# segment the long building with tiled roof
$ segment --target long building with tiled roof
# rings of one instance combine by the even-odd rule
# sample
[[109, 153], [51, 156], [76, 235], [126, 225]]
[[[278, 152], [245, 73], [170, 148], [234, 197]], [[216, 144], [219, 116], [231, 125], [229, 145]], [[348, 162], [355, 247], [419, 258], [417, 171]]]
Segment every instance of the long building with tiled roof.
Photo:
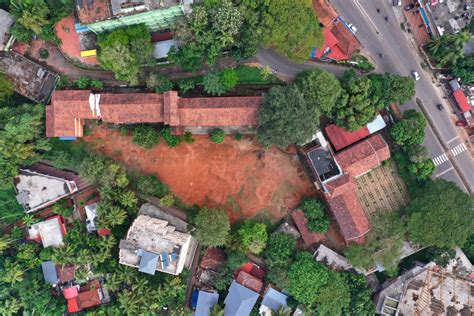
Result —
[[176, 91], [169, 91], [162, 94], [148, 93], [113, 94], [109, 93], [95, 94], [88, 90], [62, 90], [54, 92], [50, 105], [46, 107], [46, 136], [51, 137], [82, 137], [85, 120], [101, 120], [107, 123], [118, 124], [161, 123], [171, 126], [175, 132], [181, 132], [190, 128], [212, 128], [219, 127], [223, 128], [244, 127], [251, 130], [258, 126], [258, 113], [262, 100], [262, 96], [227, 97], [180, 98]]

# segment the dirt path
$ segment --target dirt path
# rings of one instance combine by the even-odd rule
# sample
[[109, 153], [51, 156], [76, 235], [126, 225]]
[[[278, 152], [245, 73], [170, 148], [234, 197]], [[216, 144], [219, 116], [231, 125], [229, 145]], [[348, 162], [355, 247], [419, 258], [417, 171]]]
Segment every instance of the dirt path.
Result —
[[90, 136], [85, 137], [86, 141], [94, 145], [96, 149], [111, 157], [145, 173], [155, 174], [170, 187], [173, 192], [186, 203], [226, 208], [232, 221], [244, 218], [256, 217], [260, 219], [268, 219], [274, 222], [285, 216], [289, 208], [296, 207], [303, 196], [315, 195], [316, 191], [314, 186], [307, 178], [296, 155], [285, 154], [275, 148], [265, 151], [250, 137], [237, 142], [228, 136], [223, 144], [213, 144], [207, 136], [195, 137], [196, 141], [192, 144], [184, 143], [175, 148], [169, 148], [163, 143], [148, 151], [131, 143], [131, 137], [120, 136], [118, 132], [101, 127], [97, 127]]

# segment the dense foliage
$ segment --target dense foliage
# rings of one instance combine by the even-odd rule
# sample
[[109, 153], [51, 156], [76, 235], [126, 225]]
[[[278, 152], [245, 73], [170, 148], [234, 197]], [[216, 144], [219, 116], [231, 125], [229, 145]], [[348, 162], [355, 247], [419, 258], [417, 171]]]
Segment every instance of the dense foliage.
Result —
[[289, 265], [292, 261], [292, 257], [296, 249], [296, 241], [294, 237], [290, 235], [283, 233], [277, 233], [279, 232], [271, 234], [269, 239], [267, 248], [265, 252], [265, 256], [267, 264], [272, 268], [280, 266], [281, 267], [285, 267]]
[[427, 45], [427, 49], [430, 54], [437, 62], [441, 66], [450, 66], [455, 65], [464, 58], [464, 44], [470, 40], [472, 35], [467, 31], [463, 31], [456, 34], [448, 34], [441, 36], [437, 36], [432, 39]]
[[242, 224], [235, 232], [232, 236], [232, 247], [239, 251], [246, 253], [249, 252], [256, 254], [259, 254], [265, 249], [268, 238], [267, 228], [265, 224], [247, 220], [242, 223]]
[[149, 74], [146, 80], [146, 84], [147, 88], [156, 92], [157, 93], [162, 93], [168, 91], [173, 90], [174, 86], [174, 84], [167, 76], [154, 73], [150, 73], [152, 74]]
[[230, 223], [226, 211], [217, 209], [206, 208], [202, 208], [197, 215], [195, 219], [195, 225], [196, 229], [194, 235], [198, 240], [201, 243], [206, 246], [216, 247], [217, 246], [221, 246], [225, 244], [227, 240], [230, 230]]
[[425, 135], [425, 129], [427, 124], [423, 114], [413, 109], [403, 112], [403, 120], [398, 122], [390, 129], [390, 133], [396, 144], [403, 146], [419, 145], [423, 142]]
[[211, 134], [211, 139], [213, 143], [219, 144], [223, 143], [223, 142], [225, 138], [225, 133], [223, 129], [218, 128], [214, 130], [213, 130]]
[[0, 74], [0, 101], [4, 100], [12, 96], [13, 94], [13, 90], [14, 86], [12, 81], [5, 75], [1, 73]]
[[319, 116], [317, 112], [318, 105], [308, 101], [300, 90], [294, 85], [289, 86], [281, 86], [273, 87], [265, 97], [263, 104], [260, 110], [259, 127], [257, 136], [260, 142], [265, 146], [275, 145], [285, 147], [291, 144], [298, 143], [303, 143], [309, 140], [318, 128], [319, 124]]
[[50, 149], [48, 140], [44, 138], [44, 127], [42, 119], [44, 112], [44, 107], [40, 106], [35, 106], [28, 104], [23, 104], [25, 105], [5, 107], [0, 108], [0, 186], [6, 185], [12, 177], [16, 175], [20, 166], [30, 164], [40, 159], [43, 153]]
[[136, 190], [141, 193], [147, 195], [154, 196], [159, 198], [163, 197], [169, 193], [169, 188], [164, 184], [158, 180], [156, 176], [152, 175], [138, 175], [136, 179], [132, 184]]
[[151, 42], [151, 36], [147, 28], [143, 23], [138, 25], [131, 26], [124, 28], [119, 28], [109, 33], [101, 34], [98, 38], [98, 47], [99, 45], [98, 57], [102, 67], [113, 72], [117, 80], [127, 81], [131, 85], [137, 85], [139, 82], [140, 67], [150, 65], [153, 61], [153, 56], [154, 48]]
[[325, 213], [325, 205], [321, 201], [314, 199], [306, 199], [301, 203], [300, 208], [304, 213], [307, 220], [307, 226], [309, 230], [313, 232], [326, 233], [329, 228], [330, 222], [329, 216]]
[[266, 2], [267, 6], [266, 10], [263, 14], [263, 41], [264, 45], [273, 47], [278, 51], [297, 61], [304, 61], [308, 59], [311, 51], [314, 47], [322, 47], [324, 40], [321, 27], [313, 9], [311, 1], [307, 0], [273, 0]]
[[136, 127], [135, 127], [133, 131], [133, 143], [134, 143], [146, 149], [150, 149], [159, 144], [160, 140], [160, 136], [156, 130], [152, 127], [147, 125], [141, 125]]
[[474, 228], [474, 215], [472, 211], [474, 206], [474, 201], [472, 196], [460, 190], [454, 183], [439, 179], [429, 182], [417, 191], [413, 199], [406, 210], [408, 217], [407, 223], [408, 235], [411, 240], [424, 246], [448, 247], [463, 246], [471, 235]]

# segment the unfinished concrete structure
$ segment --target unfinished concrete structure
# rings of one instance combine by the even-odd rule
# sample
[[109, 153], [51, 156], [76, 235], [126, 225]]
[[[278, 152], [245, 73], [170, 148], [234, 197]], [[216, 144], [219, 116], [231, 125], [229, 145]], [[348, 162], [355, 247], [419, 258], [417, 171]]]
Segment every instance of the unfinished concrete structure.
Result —
[[59, 247], [63, 245], [63, 239], [66, 233], [66, 228], [64, 220], [61, 216], [54, 216], [49, 218], [44, 221], [37, 223], [33, 225], [29, 228], [28, 233], [27, 239], [36, 241], [37, 242], [41, 242], [44, 248], [52, 246], [53, 247]]
[[59, 79], [58, 75], [54, 73], [42, 66], [13, 51], [7, 52], [0, 52], [0, 72], [5, 73], [12, 81], [14, 85], [14, 91], [35, 102], [46, 104], [49, 100], [52, 93]]
[[434, 263], [430, 263], [424, 266], [417, 266], [400, 276], [378, 294], [377, 305], [377, 313], [384, 315], [417, 315], [421, 316], [438, 315], [472, 315], [474, 312], [474, 283], [472, 279], [465, 278], [449, 272], [448, 269], [442, 269]]
[[6, 11], [2, 9], [0, 9], [0, 51], [7, 50], [13, 42], [13, 38], [10, 35], [10, 29], [14, 22], [14, 18]]
[[[141, 272], [154, 275], [156, 271], [177, 275], [180, 274], [185, 266], [189, 268], [194, 254], [196, 242], [192, 236], [175, 226], [165, 219], [161, 218], [162, 210], [150, 204], [144, 204], [142, 207], [138, 216], [129, 228], [126, 238], [120, 241], [119, 262], [122, 264], [137, 268]], [[152, 210], [156, 210], [155, 214]]]

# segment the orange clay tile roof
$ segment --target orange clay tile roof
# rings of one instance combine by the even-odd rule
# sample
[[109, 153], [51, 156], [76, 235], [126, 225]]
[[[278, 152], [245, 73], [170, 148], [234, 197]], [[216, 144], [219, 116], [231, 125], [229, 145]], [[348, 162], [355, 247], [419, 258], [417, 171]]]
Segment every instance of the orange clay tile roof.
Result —
[[354, 190], [350, 190], [336, 196], [326, 198], [328, 206], [335, 221], [339, 228], [341, 234], [347, 244], [350, 242], [363, 242], [365, 238], [361, 238], [370, 230], [370, 225], [367, 217]]
[[56, 269], [60, 281], [61, 283], [65, 283], [71, 281], [75, 278], [75, 273], [76, 269], [75, 266], [65, 266], [63, 267], [57, 264]]
[[360, 176], [361, 175], [380, 165], [382, 161], [387, 160], [390, 156], [390, 152], [388, 146], [380, 134], [376, 134], [342, 151], [335, 156], [336, 160], [344, 171], [354, 177]]
[[84, 120], [89, 119], [102, 119], [104, 122], [118, 124], [149, 123], [163, 123], [177, 129], [181, 128], [199, 126], [221, 127], [232, 126], [249, 126], [254, 127], [258, 125], [258, 113], [263, 97], [229, 97], [207, 98], [179, 98], [176, 91], [170, 91], [163, 94], [145, 93], [117, 94], [104, 93], [95, 95], [98, 100], [99, 109], [90, 106], [89, 101], [92, 92], [88, 90], [56, 90], [52, 96], [51, 105], [46, 107], [46, 136], [51, 137], [82, 137]]
[[330, 4], [325, 0], [312, 0], [313, 7], [320, 22], [324, 27], [326, 29], [331, 32], [333, 36], [337, 39], [337, 44], [334, 45], [333, 50], [337, 53], [335, 57], [340, 58], [344, 56], [352, 57], [355, 52], [355, 50], [359, 48], [360, 44], [353, 34], [348, 30], [338, 18], [338, 14]]
[[323, 241], [325, 238], [324, 234], [309, 231], [307, 227], [307, 219], [304, 214], [303, 211], [299, 210], [295, 210], [292, 214], [293, 221], [294, 221], [301, 235], [305, 245], [306, 246], [308, 247], [319, 242]]
[[238, 275], [237, 274], [236, 282], [249, 289], [254, 291], [258, 293], [260, 293], [261, 290], [263, 286], [263, 282], [257, 278], [250, 274], [244, 271], [240, 271]]
[[326, 183], [325, 184], [326, 188], [331, 196], [335, 197], [348, 191], [354, 190], [355, 188], [356, 187], [352, 177], [348, 174], [345, 174], [333, 180]]

